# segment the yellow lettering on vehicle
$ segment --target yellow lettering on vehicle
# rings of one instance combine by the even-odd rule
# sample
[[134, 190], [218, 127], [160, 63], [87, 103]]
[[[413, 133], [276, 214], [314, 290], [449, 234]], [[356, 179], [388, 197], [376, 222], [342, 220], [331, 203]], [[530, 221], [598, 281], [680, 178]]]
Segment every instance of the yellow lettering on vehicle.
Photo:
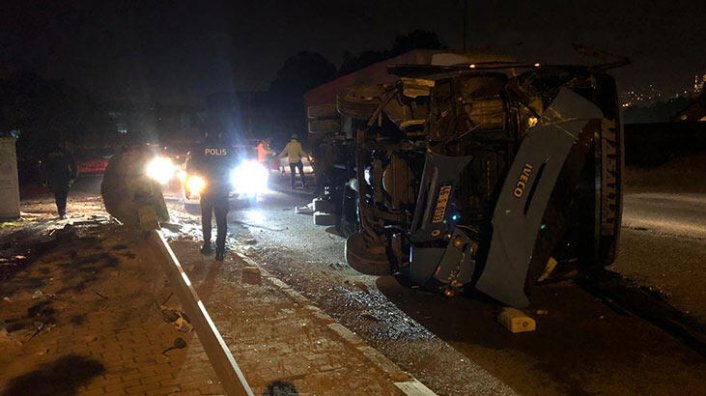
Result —
[[524, 195], [524, 192], [530, 177], [533, 171], [533, 167], [530, 163], [525, 163], [522, 172], [517, 181], [514, 188], [513, 193], [514, 196], [519, 199]]
[[437, 202], [432, 219], [432, 223], [440, 223], [443, 221], [446, 208], [450, 197], [450, 193], [453, 188], [449, 185], [445, 186], [442, 186], [439, 191]]

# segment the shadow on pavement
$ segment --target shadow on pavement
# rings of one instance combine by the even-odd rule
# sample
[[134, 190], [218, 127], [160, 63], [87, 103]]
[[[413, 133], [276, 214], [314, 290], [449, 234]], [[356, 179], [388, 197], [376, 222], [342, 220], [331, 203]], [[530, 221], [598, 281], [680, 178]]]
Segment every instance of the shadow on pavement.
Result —
[[106, 371], [102, 363], [96, 360], [77, 355], [66, 355], [33, 371], [15, 378], [11, 380], [2, 396], [39, 395], [74, 395], [78, 393], [78, 388], [87, 383], [94, 377], [100, 375]]
[[[596, 376], [594, 371], [598, 368], [622, 377], [626, 386], [635, 386], [646, 377], [654, 376], [651, 386], [669, 387], [672, 378], [682, 375], [684, 389], [697, 389], [705, 384], [701, 376], [693, 375], [706, 367], [706, 361], [675, 338], [647, 322], [613, 306], [606, 305], [596, 297], [571, 282], [565, 282], [533, 288], [530, 298], [533, 304], [524, 311], [537, 320], [537, 332], [513, 334], [502, 327], [495, 318], [501, 306], [479, 297], [460, 296], [453, 298], [400, 286], [393, 277], [379, 277], [376, 287], [395, 305], [412, 318], [500, 379], [519, 389], [528, 386], [515, 378], [512, 361], [523, 361], [544, 378], [556, 384], [563, 393], [578, 395], [587, 394], [587, 389], [618, 390], [609, 385], [594, 384]], [[649, 351], [651, 359], [644, 359], [644, 351]]]

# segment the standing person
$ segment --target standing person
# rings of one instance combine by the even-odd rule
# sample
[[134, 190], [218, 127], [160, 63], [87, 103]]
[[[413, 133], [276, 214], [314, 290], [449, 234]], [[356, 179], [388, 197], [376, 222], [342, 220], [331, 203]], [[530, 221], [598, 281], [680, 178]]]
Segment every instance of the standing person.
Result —
[[47, 179], [47, 183], [54, 193], [55, 201], [59, 218], [63, 219], [67, 219], [66, 210], [68, 196], [71, 186], [78, 175], [78, 168], [73, 156], [68, 150], [66, 143], [62, 143], [48, 153], [45, 163], [45, 174]]
[[261, 164], [267, 166], [268, 170], [269, 168], [267, 162], [271, 156], [272, 152], [270, 148], [270, 144], [269, 139], [264, 139], [260, 141], [257, 147], [258, 155], [258, 160]]
[[281, 158], [287, 156], [291, 173], [291, 188], [295, 190], [295, 169], [298, 169], [301, 179], [303, 188], [306, 188], [306, 183], [304, 178], [302, 158], [306, 157], [311, 162], [310, 156], [303, 150], [301, 143], [298, 140], [298, 136], [294, 133], [289, 141], [278, 157]]
[[212, 251], [211, 243], [212, 225], [212, 216], [215, 212], [217, 230], [215, 259], [219, 261], [224, 260], [227, 231], [227, 215], [229, 210], [230, 172], [233, 160], [232, 149], [221, 132], [212, 135], [207, 134], [204, 142], [189, 153], [186, 166], [188, 175], [197, 175], [203, 178], [205, 182], [204, 188], [200, 195], [200, 201], [202, 220], [203, 245], [200, 251], [205, 255], [210, 255]]

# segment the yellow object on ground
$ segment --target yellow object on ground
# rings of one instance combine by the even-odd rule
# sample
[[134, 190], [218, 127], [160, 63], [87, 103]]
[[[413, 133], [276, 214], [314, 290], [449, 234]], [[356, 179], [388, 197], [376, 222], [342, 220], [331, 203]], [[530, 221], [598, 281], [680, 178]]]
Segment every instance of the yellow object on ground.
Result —
[[503, 309], [498, 316], [497, 319], [503, 326], [513, 333], [517, 333], [535, 331], [536, 329], [536, 321], [518, 309], [508, 307]]
[[556, 259], [552, 257], [550, 257], [546, 264], [545, 270], [544, 271], [541, 276], [537, 279], [537, 282], [542, 282], [549, 278], [549, 277], [552, 273], [556, 267], [558, 263]]

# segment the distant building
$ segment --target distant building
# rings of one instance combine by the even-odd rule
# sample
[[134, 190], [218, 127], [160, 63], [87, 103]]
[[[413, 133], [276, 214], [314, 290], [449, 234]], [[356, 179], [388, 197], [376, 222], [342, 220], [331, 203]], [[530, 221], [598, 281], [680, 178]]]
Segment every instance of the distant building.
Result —
[[699, 96], [695, 98], [693, 102], [686, 108], [675, 115], [672, 120], [676, 121], [685, 122], [706, 122], [706, 90], [704, 90], [702, 85], [702, 90]]
[[706, 74], [701, 75], [701, 76], [697, 74], [694, 78], [694, 89], [693, 93], [699, 95], [697, 94], [701, 94], [704, 88], [704, 86], [706, 82]]
[[653, 85], [655, 84], [649, 84], [641, 88], [622, 92], [620, 96], [620, 101], [623, 108], [638, 106], [648, 106], [654, 104], [654, 103], [664, 99], [662, 92]]

